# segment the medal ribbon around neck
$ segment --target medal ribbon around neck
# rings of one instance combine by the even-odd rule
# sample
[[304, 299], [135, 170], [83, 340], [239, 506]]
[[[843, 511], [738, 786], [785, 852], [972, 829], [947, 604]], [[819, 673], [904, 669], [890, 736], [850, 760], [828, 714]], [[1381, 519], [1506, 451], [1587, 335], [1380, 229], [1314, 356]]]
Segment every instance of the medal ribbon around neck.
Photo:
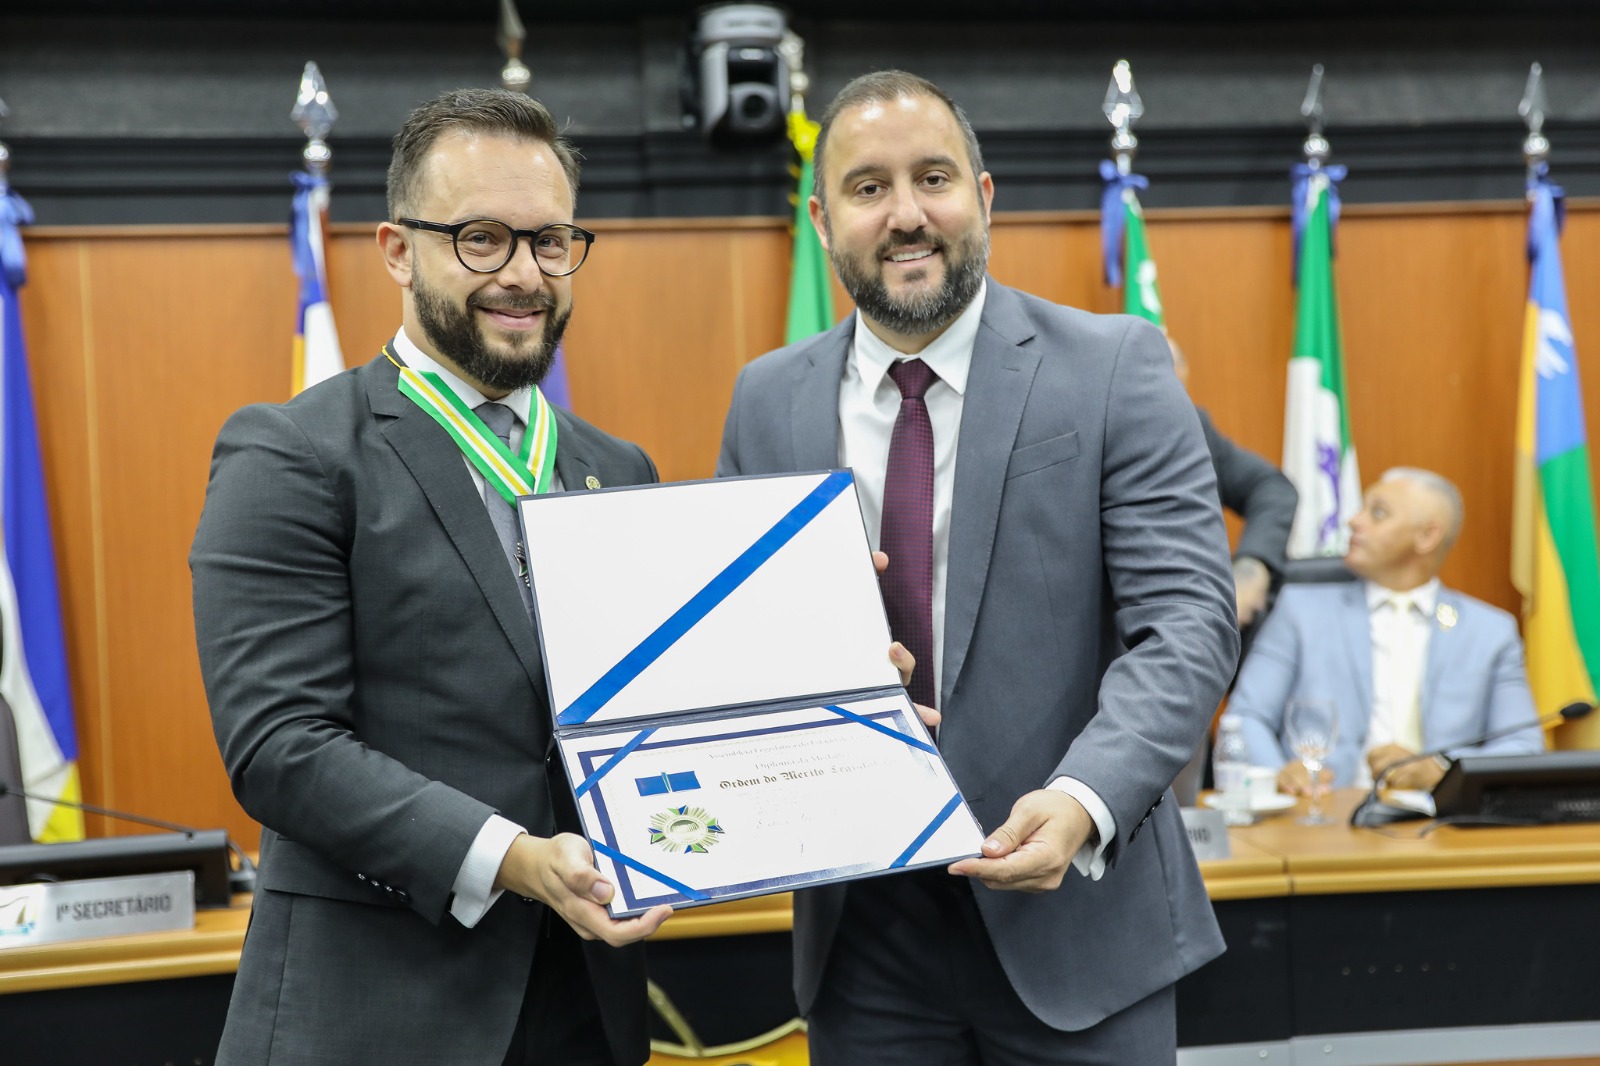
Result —
[[547, 493], [553, 481], [557, 439], [557, 425], [553, 409], [536, 385], [532, 387], [531, 419], [518, 454], [514, 454], [505, 445], [436, 373], [418, 371], [399, 362], [386, 344], [382, 352], [400, 370], [399, 391], [435, 420], [452, 437], [464, 455], [506, 501], [514, 506], [517, 496]]

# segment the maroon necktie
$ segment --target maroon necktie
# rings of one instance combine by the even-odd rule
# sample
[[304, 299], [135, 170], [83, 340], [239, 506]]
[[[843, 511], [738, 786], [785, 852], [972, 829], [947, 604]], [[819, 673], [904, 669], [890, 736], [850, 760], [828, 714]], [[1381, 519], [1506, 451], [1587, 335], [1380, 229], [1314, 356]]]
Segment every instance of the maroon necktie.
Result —
[[921, 359], [912, 359], [894, 363], [888, 372], [902, 393], [901, 407], [892, 432], [885, 475], [880, 547], [889, 557], [889, 568], [879, 579], [893, 638], [903, 643], [917, 661], [909, 691], [914, 702], [935, 707], [932, 608], [933, 564], [934, 439], [924, 395], [937, 376]]

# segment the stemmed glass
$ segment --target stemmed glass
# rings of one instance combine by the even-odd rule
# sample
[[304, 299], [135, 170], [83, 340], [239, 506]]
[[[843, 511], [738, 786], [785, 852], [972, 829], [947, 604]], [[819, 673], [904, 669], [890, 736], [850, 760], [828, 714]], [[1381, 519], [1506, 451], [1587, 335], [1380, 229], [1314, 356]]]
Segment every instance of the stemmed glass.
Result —
[[1321, 804], [1323, 789], [1321, 775], [1334, 746], [1338, 731], [1338, 719], [1335, 706], [1330, 700], [1309, 699], [1291, 701], [1286, 708], [1285, 726], [1292, 750], [1301, 761], [1310, 776], [1310, 799], [1306, 815], [1298, 819], [1299, 824], [1308, 825], [1328, 824], [1329, 820], [1323, 812]]

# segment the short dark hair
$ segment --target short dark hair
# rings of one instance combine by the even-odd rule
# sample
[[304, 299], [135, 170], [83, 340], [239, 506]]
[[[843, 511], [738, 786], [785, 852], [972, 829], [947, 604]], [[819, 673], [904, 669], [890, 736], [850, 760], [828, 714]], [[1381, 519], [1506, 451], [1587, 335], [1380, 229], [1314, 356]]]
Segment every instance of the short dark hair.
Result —
[[825, 205], [824, 164], [825, 148], [832, 125], [839, 115], [846, 110], [867, 103], [888, 103], [904, 96], [932, 98], [943, 103], [954, 117], [963, 135], [969, 163], [975, 177], [984, 171], [981, 149], [972, 127], [963, 109], [941, 88], [925, 78], [901, 70], [886, 70], [862, 75], [849, 82], [835, 97], [823, 113], [813, 158], [814, 168], [813, 194]]
[[467, 88], [449, 91], [412, 111], [393, 141], [393, 152], [387, 175], [387, 204], [391, 222], [414, 209], [423, 163], [442, 134], [455, 131], [503, 136], [546, 144], [563, 167], [575, 199], [579, 182], [578, 151], [565, 139], [548, 109], [536, 100], [521, 93], [500, 89]]

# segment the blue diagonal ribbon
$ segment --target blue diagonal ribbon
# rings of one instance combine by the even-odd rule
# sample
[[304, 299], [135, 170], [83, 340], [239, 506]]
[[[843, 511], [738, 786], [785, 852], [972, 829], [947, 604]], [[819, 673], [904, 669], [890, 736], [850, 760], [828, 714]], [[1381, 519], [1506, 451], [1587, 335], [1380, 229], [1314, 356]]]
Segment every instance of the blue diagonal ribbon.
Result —
[[21, 196], [0, 180], [0, 264], [10, 288], [19, 290], [26, 282], [26, 257], [19, 226], [33, 223], [35, 217], [32, 208]]
[[695, 626], [796, 535], [851, 484], [852, 476], [847, 470], [830, 472], [814, 489], [739, 556], [557, 716], [559, 725], [583, 724]]
[[1299, 254], [1305, 225], [1308, 217], [1307, 196], [1310, 180], [1313, 174], [1320, 172], [1328, 178], [1330, 245], [1330, 255], [1336, 255], [1336, 233], [1342, 205], [1337, 185], [1347, 176], [1347, 167], [1343, 165], [1299, 163], [1291, 166], [1291, 185], [1292, 273], [1294, 284], [1298, 286]]
[[1104, 275], [1107, 285], [1114, 287], [1122, 284], [1123, 243], [1125, 220], [1123, 194], [1125, 189], [1148, 189], [1148, 179], [1138, 174], [1121, 174], [1115, 162], [1103, 159], [1099, 164], [1099, 171], [1104, 183], [1101, 202], [1101, 231]]
[[620, 864], [628, 867], [674, 889], [687, 898], [698, 901], [704, 901], [710, 898], [707, 894], [695, 890], [617, 851], [598, 841], [590, 841], [594, 850]]
[[575, 797], [580, 798], [618, 765], [642, 743], [645, 739], [656, 731], [654, 727], [642, 730], [620, 748], [608, 759], [593, 771], [575, 790]]
[[827, 705], [825, 709], [912, 746], [938, 756], [939, 752], [936, 748], [919, 739], [890, 728], [864, 716], [856, 714], [836, 705]]
[[961, 797], [958, 791], [953, 796], [905, 850], [890, 865], [889, 869], [896, 869], [905, 866], [960, 805]]

